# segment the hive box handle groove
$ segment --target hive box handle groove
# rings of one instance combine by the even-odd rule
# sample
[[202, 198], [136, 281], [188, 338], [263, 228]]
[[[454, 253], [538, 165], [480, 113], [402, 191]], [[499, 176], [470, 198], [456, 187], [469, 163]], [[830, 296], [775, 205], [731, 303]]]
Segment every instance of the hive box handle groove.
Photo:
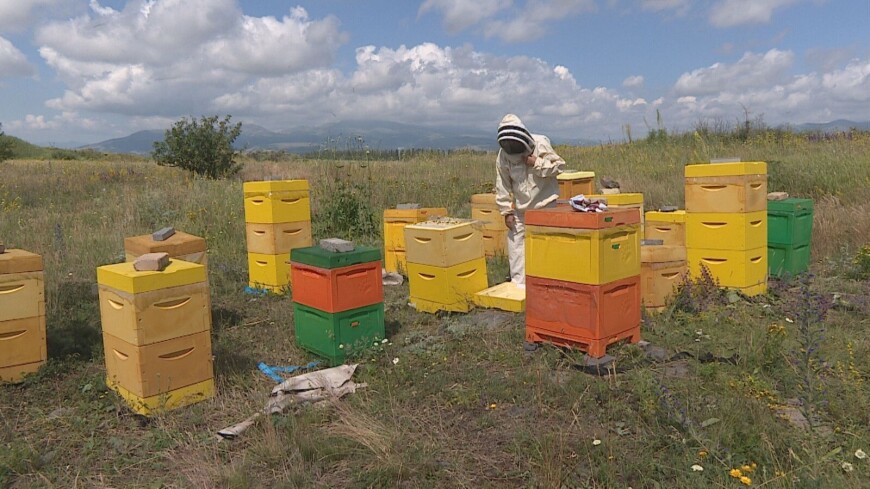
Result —
[[265, 201], [265, 199], [261, 198], [258, 199], [256, 198], [251, 200], [254, 205], [259, 205], [264, 203]]
[[707, 227], [714, 228], [723, 227], [727, 225], [727, 223], [725, 222], [704, 222], [703, 225]]
[[455, 235], [454, 240], [459, 241], [464, 241], [468, 239], [473, 236], [473, 233], [467, 233], [467, 234], [456, 236]]
[[296, 229], [286, 230], [283, 231], [284, 234], [292, 235], [295, 235], [301, 233], [302, 231], [301, 227]]
[[457, 274], [457, 277], [462, 278], [466, 278], [471, 276], [477, 272], [477, 269], [473, 269], [469, 271]]
[[283, 203], [289, 204], [293, 204], [298, 202], [303, 199], [300, 197], [296, 198], [282, 198], [281, 201]]
[[427, 243], [431, 241], [431, 238], [418, 237], [414, 237], [415, 241], [422, 243]]
[[0, 294], [5, 294], [12, 293], [16, 292], [21, 289], [26, 285], [24, 284], [12, 284], [14, 285], [4, 286], [0, 286]]
[[192, 354], [196, 347], [191, 347], [189, 348], [170, 353], [159, 355], [159, 358], [169, 360], [178, 360]]
[[668, 279], [670, 279], [678, 275], [680, 275], [680, 272], [671, 272], [669, 273], [665, 273], [661, 274], [662, 277]]
[[422, 278], [426, 280], [431, 280], [435, 279], [435, 275], [431, 275], [422, 273], [418, 273], [418, 275]]
[[763, 259], [761, 258], [763, 257], [760, 256], [756, 257], [750, 258], [750, 261], [753, 263], [758, 263]]
[[717, 191], [727, 188], [727, 186], [725, 185], [703, 185], [700, 187], [706, 190]]
[[264, 236], [266, 233], [266, 231], [264, 230], [254, 230], [253, 233], [259, 236]]
[[702, 258], [702, 261], [713, 264], [719, 264], [724, 263], [728, 260], [727, 259], [709, 258]]
[[763, 220], [758, 220], [754, 221], [751, 221], [750, 224], [751, 226], [756, 227], [762, 224], [763, 222]]
[[124, 361], [126, 361], [129, 357], [130, 356], [126, 354], [117, 350], [113, 349], [113, 352], [118, 359]]
[[363, 270], [355, 270], [338, 274], [339, 275], [343, 277], [352, 278], [363, 276], [368, 274], [369, 270], [361, 269]]
[[28, 331], [26, 330], [19, 330], [21, 331], [16, 331], [3, 334], [0, 334], [0, 341], [9, 340], [11, 340], [22, 336]]
[[191, 297], [182, 298], [153, 304], [155, 307], [163, 309], [173, 309], [181, 307], [191, 301]]

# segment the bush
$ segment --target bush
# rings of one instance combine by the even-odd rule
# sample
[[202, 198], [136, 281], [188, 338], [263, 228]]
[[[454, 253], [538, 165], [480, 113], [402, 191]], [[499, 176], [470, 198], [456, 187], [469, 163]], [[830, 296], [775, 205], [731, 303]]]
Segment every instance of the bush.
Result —
[[222, 121], [217, 116], [203, 117], [199, 120], [183, 118], [175, 123], [171, 129], [166, 131], [164, 141], [155, 142], [152, 156], [158, 165], [178, 167], [212, 179], [230, 177], [239, 172], [242, 165], [236, 162], [235, 158], [238, 154], [232, 145], [241, 133], [241, 123], [230, 124], [231, 115], [226, 115]]
[[0, 124], [0, 163], [6, 160], [12, 158], [12, 141], [8, 138], [7, 138], [2, 130], [2, 124]]

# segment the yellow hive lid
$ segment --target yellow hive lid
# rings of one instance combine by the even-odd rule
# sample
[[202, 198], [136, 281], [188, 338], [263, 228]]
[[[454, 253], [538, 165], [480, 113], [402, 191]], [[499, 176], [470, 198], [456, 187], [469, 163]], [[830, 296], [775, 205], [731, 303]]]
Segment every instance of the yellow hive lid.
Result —
[[403, 209], [384, 209], [384, 220], [395, 219], [417, 219], [415, 220], [427, 219], [431, 217], [443, 216], [447, 216], [447, 208], [431, 208]]
[[260, 194], [272, 192], [309, 191], [309, 184], [307, 180], [297, 179], [295, 180], [278, 180], [256, 181], [244, 182], [243, 187], [244, 195], [255, 194]]
[[0, 254], [0, 274], [24, 273], [29, 272], [36, 272], [43, 271], [43, 261], [40, 255], [20, 249], [6, 249], [4, 253]]
[[426, 221], [414, 224], [410, 224], [405, 227], [405, 229], [418, 230], [426, 230], [443, 231], [450, 230], [467, 226], [471, 227], [477, 221], [469, 219], [449, 218], [449, 217]]
[[557, 176], [557, 180], [570, 180], [589, 179], [595, 177], [595, 172], [589, 171], [570, 171], [568, 172], [563, 172]]
[[767, 174], [766, 162], [725, 162], [723, 163], [709, 163], [693, 164], [685, 166], [685, 177], [710, 177]]
[[100, 285], [104, 285], [124, 292], [136, 294], [167, 288], [194, 284], [206, 281], [206, 268], [202, 265], [171, 258], [170, 263], [164, 271], [135, 271], [133, 262], [129, 262], [103, 266], [97, 268], [97, 281]]
[[645, 214], [645, 220], [648, 221], [667, 222], [682, 223], [686, 221], [686, 210], [677, 210], [672, 212], [652, 211], [647, 211]]
[[643, 193], [619, 193], [617, 194], [596, 194], [584, 196], [590, 199], [605, 199], [608, 205], [613, 205], [615, 206], [624, 205], [643, 204]]
[[496, 205], [496, 195], [492, 193], [487, 193], [485, 194], [473, 194], [470, 199], [470, 202], [474, 204], [491, 204]]
[[686, 261], [687, 257], [686, 247], [682, 246], [664, 245], [641, 245], [641, 263], [658, 263], [682, 261]]

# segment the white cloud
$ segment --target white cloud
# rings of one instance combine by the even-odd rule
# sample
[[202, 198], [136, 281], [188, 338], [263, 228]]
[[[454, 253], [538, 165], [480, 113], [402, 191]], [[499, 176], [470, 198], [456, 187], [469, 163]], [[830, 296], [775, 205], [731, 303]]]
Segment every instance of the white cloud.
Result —
[[623, 86], [627, 88], [642, 88], [644, 84], [644, 77], [639, 75], [634, 75], [626, 78], [622, 83]]
[[706, 68], [698, 69], [680, 76], [675, 85], [675, 90], [678, 95], [699, 95], [719, 93], [723, 91], [747, 89], [769, 86], [786, 81], [794, 60], [794, 54], [789, 51], [782, 51], [773, 49], [762, 55], [747, 52], [740, 60], [733, 64], [721, 63], [716, 63]]
[[20, 77], [32, 75], [36, 73], [35, 69], [27, 60], [23, 53], [14, 46], [11, 42], [0, 36], [0, 78], [9, 77]]
[[45, 6], [50, 6], [60, 3], [60, 0], [0, 0], [0, 32], [11, 31], [21, 31], [26, 30], [34, 19], [32, 12], [35, 10]]
[[560, 20], [577, 15], [584, 12], [591, 12], [597, 9], [595, 0], [528, 0], [523, 8], [509, 20], [490, 20], [485, 23], [484, 30], [485, 36], [489, 38], [495, 37], [513, 43], [530, 41], [542, 37], [547, 31], [547, 23], [551, 21]]
[[685, 14], [691, 6], [690, 0], [640, 0], [641, 8], [644, 10], [658, 12], [671, 10], [676, 12], [679, 14]]
[[722, 28], [755, 23], [765, 23], [769, 22], [775, 9], [790, 5], [800, 0], [721, 0], [711, 8], [709, 19], [712, 25]]
[[461, 31], [497, 14], [501, 10], [510, 7], [512, 2], [508, 0], [478, 0], [474, 1], [460, 0], [425, 0], [419, 9], [418, 16], [431, 11], [439, 11], [443, 16], [443, 26], [448, 32], [455, 33]]

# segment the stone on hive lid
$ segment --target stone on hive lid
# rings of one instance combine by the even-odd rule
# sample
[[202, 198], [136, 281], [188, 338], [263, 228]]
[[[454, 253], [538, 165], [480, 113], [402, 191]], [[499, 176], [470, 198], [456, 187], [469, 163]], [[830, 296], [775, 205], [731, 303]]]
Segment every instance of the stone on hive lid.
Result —
[[326, 250], [331, 252], [338, 253], [350, 252], [354, 251], [355, 247], [353, 242], [341, 239], [335, 238], [330, 238], [328, 239], [322, 239], [320, 242], [320, 247]]
[[157, 231], [152, 234], [152, 239], [155, 241], [164, 241], [174, 235], [176, 231], [175, 231], [174, 227], [165, 227]]
[[397, 204], [396, 209], [405, 210], [411, 210], [420, 209], [421, 205], [418, 203], [403, 203], [398, 205]]
[[169, 254], [164, 252], [160, 252], [158, 253], [147, 253], [137, 257], [134, 263], [134, 269], [137, 271], [164, 271], [170, 262]]
[[770, 201], [775, 201], [784, 200], [788, 198], [789, 194], [786, 192], [772, 192], [768, 193], [767, 198]]

